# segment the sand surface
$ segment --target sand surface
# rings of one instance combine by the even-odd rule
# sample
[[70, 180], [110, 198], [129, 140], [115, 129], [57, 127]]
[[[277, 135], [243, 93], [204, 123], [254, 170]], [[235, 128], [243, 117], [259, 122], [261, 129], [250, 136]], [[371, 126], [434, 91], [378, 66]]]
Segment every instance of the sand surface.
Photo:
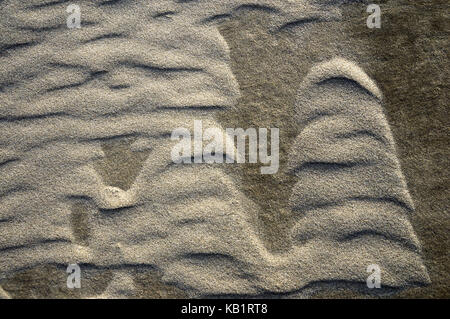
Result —
[[[88, 287], [81, 295], [88, 298], [258, 296], [309, 297], [319, 291], [335, 291], [343, 286], [368, 294], [366, 266], [377, 263], [383, 270], [381, 295], [431, 282], [423, 260], [422, 248], [411, 223], [416, 207], [402, 172], [394, 137], [384, 110], [385, 96], [366, 68], [365, 58], [346, 44], [347, 35], [337, 29], [345, 17], [343, 6], [324, 1], [154, 1], [150, 4], [115, 1], [82, 1], [82, 29], [70, 30], [65, 25], [67, 1], [0, 2], [2, 26], [9, 31], [1, 34], [0, 77], [0, 173], [0, 280], [3, 286], [0, 296], [17, 295], [17, 278], [24, 274], [57, 272], [65, 285], [65, 265], [78, 262], [86, 272]], [[172, 131], [178, 127], [192, 128], [194, 120], [202, 120], [204, 127], [281, 127], [281, 170], [273, 176], [259, 177], [257, 165], [174, 165], [170, 156]], [[263, 47], [289, 39], [289, 48], [313, 47], [309, 58], [298, 61], [295, 85], [288, 85], [293, 100], [279, 108], [270, 104], [267, 110], [254, 101], [249, 113], [241, 107], [252, 88], [235, 68], [236, 60], [227, 31], [237, 21], [257, 21], [265, 18], [267, 42], [254, 40]], [[254, 197], [247, 180], [266, 190]], [[252, 72], [268, 72], [256, 63]], [[281, 199], [271, 206], [273, 195]], [[259, 77], [269, 79], [273, 72]], [[245, 26], [238, 30], [251, 33]]]

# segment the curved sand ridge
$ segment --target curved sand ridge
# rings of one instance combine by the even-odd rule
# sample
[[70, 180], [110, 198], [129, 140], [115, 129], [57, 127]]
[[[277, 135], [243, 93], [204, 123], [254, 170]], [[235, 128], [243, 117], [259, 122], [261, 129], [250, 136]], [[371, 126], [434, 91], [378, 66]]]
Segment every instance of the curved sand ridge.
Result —
[[[84, 27], [79, 30], [68, 30], [65, 25], [65, 2], [33, 1], [24, 4], [6, 0], [0, 4], [5, 21], [0, 22], [9, 31], [1, 35], [0, 106], [0, 169], [2, 178], [0, 182], [0, 276], [42, 263], [90, 263], [101, 266], [151, 265], [163, 271], [163, 281], [182, 287], [190, 296], [285, 294], [304, 290], [311, 285], [344, 282], [365, 284], [367, 265], [379, 263], [383, 272], [383, 287], [397, 287], [428, 282], [428, 278], [420, 257], [420, 248], [407, 217], [413, 208], [395, 153], [394, 142], [381, 107], [381, 94], [371, 79], [353, 63], [337, 59], [314, 67], [304, 81], [297, 101], [298, 123], [304, 127], [293, 146], [290, 167], [299, 180], [291, 196], [291, 208], [298, 213], [298, 221], [292, 230], [293, 247], [282, 255], [269, 253], [260, 240], [254, 217], [257, 208], [218, 165], [172, 165], [170, 133], [177, 127], [192, 128], [194, 120], [203, 119], [204, 127], [221, 127], [214, 119], [214, 113], [234, 106], [239, 95], [238, 87], [229, 67], [230, 58], [227, 45], [213, 24], [241, 10], [265, 10], [274, 14], [273, 27], [277, 29], [315, 19], [333, 19], [335, 12], [319, 14], [320, 8], [301, 1], [155, 1], [148, 5], [125, 1], [81, 1]], [[149, 153], [148, 159], [130, 189], [125, 190], [105, 185], [92, 164], [104, 156], [101, 142], [124, 137], [134, 137], [133, 151]], [[89, 206], [90, 237], [87, 245], [80, 245], [75, 238], [70, 219], [72, 204], [81, 200]], [[115, 280], [103, 296], [113, 296], [121, 281]], [[118, 278], [124, 278], [124, 291], [129, 291], [130, 281], [121, 272]]]

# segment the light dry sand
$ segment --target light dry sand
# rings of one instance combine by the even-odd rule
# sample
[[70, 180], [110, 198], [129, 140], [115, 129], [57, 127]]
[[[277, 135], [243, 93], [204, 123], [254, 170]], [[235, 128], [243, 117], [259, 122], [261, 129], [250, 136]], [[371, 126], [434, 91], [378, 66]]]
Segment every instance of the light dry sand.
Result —
[[[293, 217], [284, 233], [284, 248], [276, 250], [267, 245], [266, 234], [259, 218], [260, 205], [244, 193], [238, 176], [226, 167], [214, 165], [172, 165], [170, 133], [177, 127], [192, 128], [194, 120], [203, 119], [205, 127], [222, 127], [220, 114], [236, 111], [241, 91], [231, 69], [230, 49], [216, 26], [233, 16], [255, 11], [270, 14], [269, 30], [274, 34], [290, 32], [302, 46], [311, 36], [310, 29], [318, 22], [339, 22], [340, 13], [336, 6], [319, 4], [314, 1], [155, 1], [150, 4], [97, 1], [82, 2], [82, 29], [69, 31], [65, 25], [67, 3], [3, 1], [0, 5], [3, 21], [1, 65], [0, 154], [1, 171], [0, 190], [0, 278], [6, 279], [23, 270], [47, 264], [64, 265], [75, 262], [112, 272], [108, 286], [100, 293], [88, 297], [134, 296], [139, 285], [133, 277], [133, 268], [151, 267], [161, 274], [157, 280], [188, 297], [215, 296], [281, 296], [304, 297], [319, 289], [333, 289], [340, 283], [364, 290], [368, 264], [379, 264], [383, 271], [383, 293], [399, 288], [429, 283], [429, 277], [421, 259], [421, 248], [408, 219], [414, 210], [398, 161], [392, 135], [382, 109], [382, 94], [375, 83], [349, 54], [336, 45], [332, 55], [311, 66], [305, 78], [299, 77], [300, 87], [294, 107], [293, 133], [297, 136], [289, 147], [289, 162], [282, 174], [290, 173], [295, 185], [290, 192], [286, 207]], [[114, 159], [124, 155], [136, 162], [122, 181], [114, 183]], [[264, 127], [274, 127], [269, 121]]]

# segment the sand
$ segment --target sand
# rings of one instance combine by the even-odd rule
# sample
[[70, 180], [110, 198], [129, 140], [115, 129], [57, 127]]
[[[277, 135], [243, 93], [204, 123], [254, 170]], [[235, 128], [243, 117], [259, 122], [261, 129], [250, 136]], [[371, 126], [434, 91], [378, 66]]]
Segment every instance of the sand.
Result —
[[[241, 89], [231, 69], [230, 48], [216, 26], [244, 12], [263, 12], [274, 16], [268, 27], [273, 34], [288, 32], [304, 40], [313, 24], [340, 20], [340, 12], [335, 7], [306, 1], [190, 1], [186, 2], [156, 1], [149, 5], [96, 1], [82, 2], [82, 29], [70, 30], [65, 27], [65, 3], [3, 1], [0, 5], [2, 16], [9, 16], [2, 23], [9, 32], [2, 34], [0, 136], [0, 224], [2, 236], [0, 243], [0, 279], [6, 279], [18, 272], [45, 264], [64, 265], [76, 263], [114, 272], [104, 292], [87, 297], [131, 297], [136, 294], [132, 268], [151, 267], [161, 273], [160, 282], [174, 287], [187, 297], [236, 296], [309, 296], [319, 289], [335, 289], [340, 283], [364, 291], [368, 264], [379, 264], [383, 271], [383, 293], [430, 282], [421, 258], [421, 246], [408, 219], [415, 211], [398, 160], [393, 137], [383, 111], [381, 91], [355, 60], [336, 49], [341, 55], [313, 64], [300, 82], [294, 107], [295, 138], [289, 146], [289, 160], [285, 171], [295, 183], [286, 206], [293, 216], [290, 226], [280, 237], [285, 237], [283, 250], [277, 251], [268, 247], [259, 217], [260, 205], [246, 194], [236, 173], [221, 165], [172, 165], [170, 133], [177, 127], [191, 128], [195, 120], [201, 119], [206, 127], [223, 127], [219, 118], [228, 112], [236, 112]], [[135, 163], [130, 168], [133, 178], [113, 183], [106, 164], [115, 156], [108, 145], [122, 145]]]

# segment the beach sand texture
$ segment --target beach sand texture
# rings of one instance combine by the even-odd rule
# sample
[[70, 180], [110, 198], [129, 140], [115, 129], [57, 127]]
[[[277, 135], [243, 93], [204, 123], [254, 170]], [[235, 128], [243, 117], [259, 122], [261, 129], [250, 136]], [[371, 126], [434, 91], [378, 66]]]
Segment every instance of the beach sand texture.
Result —
[[[242, 12], [262, 12], [272, 15], [269, 28], [274, 34], [289, 31], [302, 42], [315, 22], [332, 21], [339, 23], [341, 16], [337, 6], [317, 1], [152, 1], [145, 3], [126, 1], [79, 1], [82, 11], [82, 27], [74, 31], [66, 27], [68, 1], [4, 1], [0, 3], [2, 22], [0, 65], [0, 172], [0, 279], [6, 279], [19, 271], [47, 264], [62, 265], [76, 263], [89, 265], [112, 272], [108, 287], [95, 296], [105, 298], [133, 296], [136, 285], [131, 268], [147, 267], [159, 270], [162, 284], [171, 285], [188, 297], [236, 296], [309, 296], [318, 289], [331, 289], [340, 284], [365, 290], [368, 265], [379, 264], [383, 272], [383, 293], [430, 282], [422, 260], [420, 244], [409, 221], [414, 209], [398, 160], [393, 136], [383, 111], [383, 95], [377, 85], [351, 56], [337, 46], [332, 56], [312, 65], [300, 82], [293, 110], [294, 137], [282, 172], [294, 183], [285, 206], [292, 216], [287, 229], [279, 236], [285, 238], [283, 249], [273, 249], [267, 245], [259, 216], [260, 205], [244, 193], [238, 173], [225, 165], [173, 165], [171, 157], [171, 132], [178, 127], [192, 128], [195, 120], [203, 120], [204, 127], [224, 127], [223, 114], [237, 111], [240, 87], [231, 69], [230, 49], [217, 26]], [[104, 164], [117, 155], [118, 148], [133, 162], [120, 182], [113, 182], [119, 163]], [[0, 289], [0, 296], [8, 294]]]

